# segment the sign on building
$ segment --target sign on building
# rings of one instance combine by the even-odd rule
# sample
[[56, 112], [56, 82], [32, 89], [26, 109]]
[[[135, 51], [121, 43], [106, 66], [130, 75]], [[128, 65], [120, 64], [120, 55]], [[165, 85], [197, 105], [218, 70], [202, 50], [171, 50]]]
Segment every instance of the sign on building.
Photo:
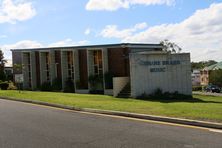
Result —
[[146, 53], [134, 53], [130, 55], [130, 59], [131, 91], [132, 97], [137, 97], [143, 94], [152, 94], [155, 90], [160, 89], [164, 92], [168, 92], [172, 93], [177, 92], [181, 94], [190, 95], [192, 94], [191, 73], [190, 53], [186, 53], [172, 54], [163, 52], [155, 53]]
[[23, 75], [24, 74], [15, 74], [15, 82], [18, 83], [23, 83], [24, 80]]

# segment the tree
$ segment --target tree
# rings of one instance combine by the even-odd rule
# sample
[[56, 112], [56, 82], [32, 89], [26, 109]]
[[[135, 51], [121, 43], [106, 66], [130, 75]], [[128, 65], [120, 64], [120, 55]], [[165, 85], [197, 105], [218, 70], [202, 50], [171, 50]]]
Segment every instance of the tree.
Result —
[[5, 63], [8, 61], [4, 60], [4, 55], [1, 49], [0, 50], [0, 80], [5, 81], [6, 80], [6, 76], [4, 70]]
[[180, 53], [182, 50], [183, 49], [176, 44], [177, 43], [171, 42], [170, 41], [166, 39], [166, 40], [161, 41], [160, 44], [163, 45], [163, 51], [175, 53]]
[[208, 60], [210, 61], [206, 61], [205, 64], [204, 62], [205, 66], [210, 66], [216, 64], [217, 62], [213, 60]]
[[22, 70], [23, 66], [22, 64], [14, 64], [13, 67], [13, 69], [17, 71], [17, 72]]
[[216, 64], [217, 62], [213, 60], [208, 60], [210, 61], [206, 61], [194, 62], [190, 63], [192, 64], [192, 70], [197, 69], [202, 69], [209, 66]]
[[220, 86], [221, 88], [222, 86], [222, 70], [221, 69], [219, 70], [214, 70], [210, 72], [209, 79], [209, 83]]
[[4, 70], [4, 66], [7, 61], [5, 60], [4, 59], [4, 55], [1, 49], [0, 50], [0, 70]]

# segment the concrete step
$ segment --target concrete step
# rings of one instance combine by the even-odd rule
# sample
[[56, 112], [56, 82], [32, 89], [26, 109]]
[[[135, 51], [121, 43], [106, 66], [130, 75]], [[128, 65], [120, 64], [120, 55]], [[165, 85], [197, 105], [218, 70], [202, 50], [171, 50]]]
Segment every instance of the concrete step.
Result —
[[131, 95], [131, 90], [130, 83], [128, 83], [121, 91], [118, 95], [117, 97], [120, 98], [129, 98]]

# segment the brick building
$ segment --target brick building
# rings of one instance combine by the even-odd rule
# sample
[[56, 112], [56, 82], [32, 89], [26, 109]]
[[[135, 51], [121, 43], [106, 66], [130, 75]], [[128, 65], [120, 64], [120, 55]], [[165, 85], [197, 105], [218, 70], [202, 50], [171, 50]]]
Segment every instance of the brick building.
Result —
[[222, 69], [222, 62], [218, 62], [218, 63], [211, 65], [207, 67], [206, 67], [200, 71], [201, 75], [201, 79], [200, 77], [201, 81], [201, 85], [205, 86], [209, 85], [209, 80], [211, 71]]
[[23, 88], [26, 89], [37, 90], [43, 83], [48, 82], [52, 84], [55, 79], [61, 79], [62, 83], [62, 88], [64, 89], [68, 79], [74, 82], [74, 88], [75, 92], [80, 93], [88, 93], [92, 87], [89, 82], [89, 77], [93, 75], [103, 75], [103, 83], [102, 88], [100, 87], [105, 94], [113, 94], [112, 88], [106, 88], [105, 81], [105, 75], [108, 73], [112, 74], [113, 77], [118, 78], [130, 78], [130, 69], [129, 54], [138, 52], [147, 51], [161, 51], [163, 47], [159, 44], [116, 44], [100, 45], [84, 46], [64, 47], [44, 48], [22, 49], [12, 49], [13, 65], [22, 65], [22, 68], [14, 68], [14, 75], [19, 74], [23, 74]]
[[[191, 95], [192, 93], [190, 53], [184, 53], [170, 54], [172, 53], [162, 51], [162, 45], [158, 44], [136, 44], [125, 43], [121, 44], [96, 45], [86, 46], [63, 47], [45, 48], [21, 49], [12, 49], [13, 62], [14, 68], [14, 78], [23, 80], [23, 89], [37, 90], [46, 84], [53, 86], [59, 82], [61, 82], [60, 86], [61, 90], [66, 91], [67, 87], [71, 92], [82, 93], [102, 93], [115, 96], [124, 97], [136, 97], [145, 93], [149, 94], [153, 93], [156, 89], [160, 89], [164, 92], [177, 92], [181, 94]], [[19, 78], [20, 75], [23, 79]]]

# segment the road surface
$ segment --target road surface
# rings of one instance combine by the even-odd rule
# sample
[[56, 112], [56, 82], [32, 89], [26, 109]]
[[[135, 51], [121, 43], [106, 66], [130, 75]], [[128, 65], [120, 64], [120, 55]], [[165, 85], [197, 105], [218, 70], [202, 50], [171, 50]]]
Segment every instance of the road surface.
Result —
[[18, 102], [2, 100], [0, 98], [0, 148], [222, 148], [222, 135], [221, 131], [217, 131], [213, 132], [206, 129], [190, 127], [183, 127], [175, 125], [170, 125], [162, 123], [154, 123], [150, 121], [141, 121], [125, 118], [77, 112], [29, 104]]

